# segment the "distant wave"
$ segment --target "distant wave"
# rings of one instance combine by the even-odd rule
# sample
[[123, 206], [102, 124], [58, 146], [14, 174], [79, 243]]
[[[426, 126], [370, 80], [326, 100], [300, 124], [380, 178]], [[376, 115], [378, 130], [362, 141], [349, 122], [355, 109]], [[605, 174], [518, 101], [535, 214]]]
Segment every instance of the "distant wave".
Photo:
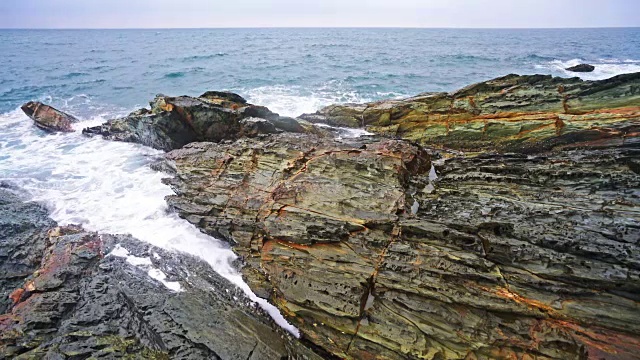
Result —
[[196, 67], [188, 69], [187, 69], [183, 71], [178, 71], [170, 72], [164, 75], [164, 78], [171, 79], [181, 78], [194, 73], [201, 73], [205, 71], [206, 69], [202, 67]]
[[82, 72], [70, 72], [60, 77], [63, 79], [70, 79], [78, 77], [90, 75], [88, 73]]
[[452, 55], [442, 55], [438, 57], [440, 60], [449, 61], [463, 62], [468, 63], [473, 63], [481, 61], [495, 61], [495, 58], [484, 56], [477, 55], [461, 54], [456, 54]]
[[185, 76], [185, 72], [171, 72], [164, 75], [165, 78], [173, 79], [176, 78], [181, 78]]
[[75, 45], [75, 43], [69, 42], [44, 42], [43, 45], [48, 46], [68, 46]]
[[[640, 72], [640, 60], [628, 59], [623, 60], [617, 59], [599, 59], [595, 61], [590, 61], [577, 58], [565, 61], [556, 59], [542, 64], [536, 65], [537, 69], [549, 70], [554, 73], [564, 76], [580, 77], [586, 80], [601, 80], [610, 78], [620, 74]], [[588, 73], [579, 73], [567, 71], [565, 69], [582, 63], [588, 63], [595, 66], [595, 71]]]
[[524, 57], [525, 60], [536, 62], [534, 61], [553, 61], [554, 59], [555, 58], [533, 54], [529, 54]]
[[189, 62], [194, 61], [205, 60], [214, 59], [214, 58], [227, 56], [230, 54], [222, 52], [221, 52], [214, 54], [202, 55], [198, 55], [190, 56], [182, 58], [182, 61]]

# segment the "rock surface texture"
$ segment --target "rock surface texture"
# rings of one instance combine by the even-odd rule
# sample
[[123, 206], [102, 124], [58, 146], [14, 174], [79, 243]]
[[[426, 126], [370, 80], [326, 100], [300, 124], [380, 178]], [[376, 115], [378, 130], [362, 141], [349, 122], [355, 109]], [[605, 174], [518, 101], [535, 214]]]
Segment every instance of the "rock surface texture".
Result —
[[337, 126], [366, 127], [368, 131], [415, 141], [427, 146], [472, 151], [535, 152], [584, 146], [628, 146], [630, 142], [636, 141], [640, 116], [640, 72], [600, 81], [583, 81], [579, 78], [567, 79], [541, 75], [525, 76], [512, 75], [473, 85], [453, 93], [433, 93], [402, 100], [391, 100], [359, 105], [332, 105], [313, 114], [302, 115], [303, 119], [313, 122], [321, 122]]
[[565, 70], [573, 72], [592, 72], [595, 70], [595, 66], [587, 64], [578, 64], [580, 65], [573, 66], [565, 69]]
[[28, 102], [21, 107], [24, 113], [32, 119], [36, 126], [48, 132], [73, 132], [72, 124], [78, 120], [75, 117], [60, 111], [48, 105], [43, 104], [39, 102]]
[[166, 151], [179, 148], [189, 143], [197, 141], [209, 141], [234, 140], [241, 137], [254, 137], [261, 134], [277, 133], [282, 131], [297, 132], [305, 132], [305, 127], [292, 118], [282, 117], [272, 112], [265, 107], [248, 104], [246, 100], [236, 94], [210, 91], [196, 98], [187, 96], [171, 97], [159, 95], [151, 103], [151, 110], [141, 109], [121, 119], [112, 120], [100, 126], [84, 129], [83, 133], [90, 135], [103, 135], [106, 139], [138, 143]]
[[353, 359], [638, 359], [640, 349], [640, 73], [597, 82], [536, 76], [508, 76], [468, 87], [452, 94], [428, 94], [404, 100], [328, 107], [303, 119], [340, 126], [363, 127], [383, 136], [337, 140], [310, 134], [274, 134], [231, 142], [190, 144], [167, 155], [175, 176], [166, 180], [177, 193], [166, 200], [180, 215], [209, 234], [228, 240], [244, 260], [244, 277], [256, 293], [271, 300], [326, 357]]
[[57, 227], [42, 207], [33, 203], [24, 203], [7, 191], [0, 189], [0, 296], [0, 359], [246, 359], [320, 359], [275, 326], [269, 317], [259, 310], [234, 286], [214, 272], [208, 264], [189, 256], [165, 251], [140, 242], [128, 236], [98, 235], [74, 226]]

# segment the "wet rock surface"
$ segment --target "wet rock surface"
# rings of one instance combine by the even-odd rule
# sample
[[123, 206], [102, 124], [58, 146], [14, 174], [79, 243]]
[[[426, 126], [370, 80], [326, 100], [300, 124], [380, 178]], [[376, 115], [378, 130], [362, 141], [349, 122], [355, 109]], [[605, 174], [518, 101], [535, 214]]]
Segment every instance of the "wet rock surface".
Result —
[[541, 75], [520, 76], [512, 75], [476, 84], [452, 93], [429, 93], [402, 100], [389, 100], [365, 104], [332, 105], [312, 114], [301, 115], [301, 119], [313, 122], [321, 122], [336, 126], [364, 127], [371, 132], [415, 141], [427, 146], [470, 151], [486, 150], [527, 153], [562, 149], [569, 146], [624, 146], [637, 138], [640, 115], [640, 73], [617, 76], [608, 80], [594, 81], [584, 81], [578, 78], [567, 79]]
[[[0, 231], [15, 238], [0, 250], [8, 276], [0, 277], [6, 314], [0, 317], [0, 353], [25, 356], [81, 351], [77, 358], [104, 355], [103, 350], [146, 358], [308, 358], [367, 359], [614, 359], [638, 359], [640, 343], [640, 74], [628, 74], [601, 81], [511, 75], [470, 86], [453, 93], [422, 94], [413, 98], [364, 104], [334, 105], [296, 119], [280, 117], [231, 93], [209, 92], [197, 98], [158, 96], [150, 108], [84, 132], [172, 151], [156, 167], [172, 175], [164, 181], [176, 192], [166, 200], [172, 209], [206, 233], [228, 241], [242, 258], [244, 278], [255, 293], [270, 300], [303, 334], [302, 344], [282, 334], [262, 312], [249, 306], [238, 291], [197, 260], [151, 248], [128, 237], [92, 234], [73, 227], [41, 233], [52, 226], [33, 206], [0, 199], [0, 213], [13, 215], [12, 206], [24, 206], [28, 215], [0, 222]], [[345, 129], [311, 126], [311, 122], [368, 130], [378, 135], [355, 138], [340, 135]], [[104, 255], [123, 250], [150, 263], [145, 267], [133, 266], [123, 257]], [[93, 344], [106, 334], [118, 336], [108, 346]], [[99, 311], [96, 303], [116, 307], [108, 316]], [[159, 282], [148, 279], [152, 267], [164, 275]], [[92, 336], [77, 335], [88, 328]]]
[[[365, 126], [383, 136], [339, 140], [307, 134], [277, 134], [225, 143], [192, 143], [167, 155], [174, 176], [166, 181], [177, 193], [166, 200], [180, 215], [207, 233], [228, 240], [244, 260], [243, 276], [255, 292], [271, 299], [308, 340], [338, 359], [636, 359], [640, 353], [640, 181], [638, 128], [638, 73], [601, 82], [583, 82], [579, 80], [511, 76], [472, 86], [453, 95], [443, 94], [365, 105], [333, 106], [304, 119], [344, 126]], [[532, 126], [552, 115], [563, 120], [563, 132]], [[452, 133], [434, 138], [424, 135], [449, 116]], [[490, 139], [479, 137], [471, 130], [476, 121], [495, 130]], [[399, 114], [395, 125], [380, 125], [382, 114]], [[475, 110], [450, 107], [474, 97]], [[514, 136], [512, 127], [531, 129], [525, 138]], [[444, 100], [441, 113], [433, 112], [434, 97]], [[413, 106], [423, 106], [429, 110], [419, 115]], [[564, 116], [583, 116], [570, 124]], [[403, 136], [408, 140], [389, 139], [384, 135]], [[564, 105], [575, 111], [568, 115]]]
[[254, 137], [259, 135], [285, 131], [294, 132], [305, 132], [305, 127], [293, 119], [279, 116], [265, 107], [249, 104], [238, 94], [210, 91], [196, 98], [187, 96], [171, 97], [159, 95], [151, 102], [151, 109], [142, 109], [132, 113], [125, 118], [112, 120], [100, 126], [84, 129], [83, 133], [89, 135], [101, 135], [108, 139], [113, 140], [138, 143], [166, 151], [179, 148], [189, 143], [197, 141], [209, 141], [234, 140], [241, 137]]
[[565, 70], [573, 72], [592, 72], [595, 70], [595, 66], [587, 64], [578, 64], [580, 65], [573, 66], [565, 69]]
[[7, 191], [0, 189], [0, 267], [0, 289], [2, 297], [0, 316], [0, 359], [85, 359], [89, 358], [184, 359], [313, 359], [317, 356], [274, 325], [271, 319], [247, 299], [241, 291], [213, 271], [209, 265], [191, 256], [164, 251], [127, 236], [99, 235], [75, 226], [57, 227], [40, 205], [25, 203]]
[[37, 127], [48, 132], [54, 133], [55, 132], [73, 132], [72, 123], [77, 122], [77, 119], [71, 115], [67, 114], [52, 107], [38, 102], [28, 102], [21, 107], [24, 113], [32, 119]]

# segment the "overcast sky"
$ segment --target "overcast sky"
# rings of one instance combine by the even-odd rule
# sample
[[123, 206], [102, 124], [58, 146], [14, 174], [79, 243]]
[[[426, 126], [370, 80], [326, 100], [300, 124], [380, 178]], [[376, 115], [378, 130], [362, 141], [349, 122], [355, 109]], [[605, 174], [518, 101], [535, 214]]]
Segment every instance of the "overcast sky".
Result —
[[0, 28], [134, 28], [251, 27], [489, 27], [605, 27], [640, 26], [640, 0], [310, 0], [64, 0], [0, 0]]

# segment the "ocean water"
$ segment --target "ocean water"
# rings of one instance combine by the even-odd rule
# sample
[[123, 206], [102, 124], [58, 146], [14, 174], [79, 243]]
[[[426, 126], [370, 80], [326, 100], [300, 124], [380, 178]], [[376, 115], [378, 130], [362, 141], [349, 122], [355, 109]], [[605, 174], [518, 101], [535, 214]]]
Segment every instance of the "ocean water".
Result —
[[[43, 101], [79, 117], [82, 121], [74, 126], [78, 130], [127, 113], [146, 104], [156, 93], [197, 95], [207, 90], [230, 90], [284, 115], [296, 116], [332, 103], [365, 101], [414, 95], [426, 91], [451, 91], [472, 83], [512, 73], [529, 74], [540, 73], [566, 77], [579, 75], [585, 79], [602, 79], [626, 72], [640, 72], [640, 29], [631, 29], [526, 30], [322, 29], [118, 30], [0, 30], [0, 180], [23, 188], [29, 198], [44, 203], [52, 212], [52, 217], [62, 224], [81, 224], [90, 230], [112, 233], [129, 233], [140, 239], [162, 247], [191, 253], [208, 261], [214, 269], [240, 287], [271, 314], [278, 323], [295, 334], [296, 330], [285, 322], [276, 309], [254, 296], [230, 262], [236, 257], [226, 244], [200, 233], [197, 229], [168, 211], [164, 199], [172, 191], [160, 181], [166, 175], [152, 171], [148, 165], [163, 155], [159, 152], [139, 145], [111, 142], [98, 138], [87, 138], [78, 133], [49, 135], [36, 128], [18, 107], [29, 99]], [[596, 64], [596, 71], [588, 74], [568, 73], [562, 69], [581, 62]]]

